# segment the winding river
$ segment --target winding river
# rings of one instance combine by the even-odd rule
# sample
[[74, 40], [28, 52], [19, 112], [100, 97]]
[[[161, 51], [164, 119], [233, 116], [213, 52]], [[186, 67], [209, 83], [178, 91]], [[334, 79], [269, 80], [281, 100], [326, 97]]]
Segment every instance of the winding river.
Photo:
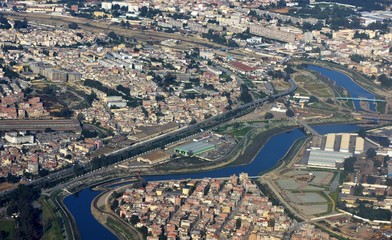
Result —
[[[247, 172], [251, 176], [259, 175], [260, 172], [266, 171], [272, 168], [277, 164], [279, 160], [283, 158], [295, 141], [306, 136], [299, 128], [294, 130], [278, 134], [270, 138], [261, 149], [253, 161], [246, 165], [227, 167], [215, 170], [196, 173], [172, 175], [150, 176], [145, 177], [146, 181], [177, 179], [197, 178], [212, 177], [225, 177], [243, 172]], [[64, 203], [72, 214], [75, 220], [82, 239], [87, 240], [105, 239], [106, 240], [117, 239], [114, 235], [99, 223], [95, 219], [91, 213], [90, 207], [93, 199], [100, 193], [87, 188], [64, 199]], [[344, 74], [336, 71], [321, 67], [310, 65], [308, 69], [318, 72], [334, 81], [338, 85], [346, 89], [352, 97], [360, 97], [373, 98], [376, 96], [369, 92], [354, 82], [351, 78]], [[326, 125], [314, 126], [315, 130], [322, 134], [342, 132], [351, 132], [359, 130], [359, 126], [347, 124], [341, 124], [337, 125]], [[376, 107], [374, 103], [369, 102], [370, 110], [375, 111]], [[358, 101], [354, 101], [355, 109], [360, 109], [360, 105]]]
[[[333, 81], [338, 85], [347, 90], [351, 97], [356, 98], [364, 98], [373, 99], [377, 97], [372, 93], [368, 91], [354, 81], [348, 76], [341, 72], [321, 67], [312, 65], [309, 65], [307, 68], [311, 70], [319, 72], [322, 75], [328, 78]], [[369, 109], [372, 111], [376, 111], [376, 105], [373, 101], [369, 101]], [[356, 110], [361, 110], [360, 102], [358, 101], [354, 101], [354, 106]]]
[[[197, 178], [212, 177], [225, 177], [243, 172], [247, 172], [251, 176], [258, 175], [261, 171], [266, 171], [272, 168], [277, 164], [279, 160], [283, 158], [295, 141], [306, 136], [300, 129], [294, 129], [294, 130], [278, 134], [270, 138], [261, 149], [254, 160], [254, 161], [246, 165], [223, 168], [204, 172], [185, 174], [172, 175], [150, 176], [145, 177], [146, 181], [177, 179]], [[104, 239], [106, 240], [117, 239], [114, 235], [99, 223], [95, 219], [91, 213], [90, 207], [92, 200], [100, 193], [87, 188], [75, 194], [71, 195], [65, 198], [64, 202], [67, 207], [74, 217], [77, 224], [82, 240], [89, 240]], [[359, 130], [359, 127], [355, 125], [343, 124], [337, 125], [324, 125], [316, 126], [315, 129], [321, 134], [336, 132], [351, 132]]]

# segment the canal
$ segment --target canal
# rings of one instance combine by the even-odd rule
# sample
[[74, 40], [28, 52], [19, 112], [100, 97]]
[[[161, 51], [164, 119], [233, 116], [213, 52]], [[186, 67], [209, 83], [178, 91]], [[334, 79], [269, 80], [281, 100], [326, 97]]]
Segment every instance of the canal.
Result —
[[[252, 162], [246, 165], [227, 167], [215, 170], [196, 173], [172, 175], [150, 176], [145, 177], [146, 181], [163, 180], [214, 177], [225, 177], [243, 172], [247, 172], [251, 176], [258, 175], [261, 171], [266, 171], [274, 167], [285, 155], [296, 140], [305, 137], [305, 134], [299, 129], [294, 129], [294, 130], [281, 133], [272, 137], [266, 142]], [[99, 223], [95, 219], [91, 213], [90, 207], [93, 199], [100, 193], [87, 188], [64, 199], [64, 203], [74, 217], [75, 220], [82, 239], [87, 240], [105, 239], [106, 240], [117, 239], [114, 235]], [[321, 134], [344, 132], [352, 132], [357, 131], [360, 129], [357, 125], [343, 124], [337, 125], [322, 125], [313, 127]]]
[[[356, 98], [362, 98], [375, 99], [376, 97], [374, 94], [368, 91], [355, 82], [355, 81], [348, 76], [341, 72], [321, 67], [313, 65], [309, 65], [307, 68], [313, 71], [315, 71], [335, 82], [337, 85], [347, 90], [347, 91], [351, 97]], [[376, 111], [376, 104], [375, 102], [369, 101], [369, 110], [374, 111]], [[360, 102], [358, 101], [354, 101], [354, 106], [356, 110], [361, 110]]]

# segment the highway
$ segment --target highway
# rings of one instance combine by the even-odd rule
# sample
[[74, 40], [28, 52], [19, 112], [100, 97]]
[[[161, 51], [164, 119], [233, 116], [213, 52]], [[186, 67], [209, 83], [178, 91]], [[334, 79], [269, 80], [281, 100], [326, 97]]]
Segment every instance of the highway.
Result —
[[142, 142], [137, 143], [131, 146], [120, 149], [106, 155], [111, 156], [124, 153], [133, 151], [146, 146], [154, 145], [154, 142], [167, 142], [163, 144], [165, 145], [171, 143], [169, 140], [174, 137], [177, 138], [182, 138], [193, 134], [199, 131], [200, 129], [209, 128], [227, 121], [233, 118], [239, 117], [248, 113], [255, 109], [255, 107], [259, 106], [268, 101], [271, 97], [275, 99], [288, 95], [292, 93], [297, 89], [297, 85], [294, 80], [290, 79], [288, 81], [290, 84], [290, 88], [282, 92], [272, 95], [268, 97], [261, 98], [249, 103], [241, 105], [236, 108], [216, 116], [214, 116], [187, 127], [181, 128], [172, 132], [164, 134]]

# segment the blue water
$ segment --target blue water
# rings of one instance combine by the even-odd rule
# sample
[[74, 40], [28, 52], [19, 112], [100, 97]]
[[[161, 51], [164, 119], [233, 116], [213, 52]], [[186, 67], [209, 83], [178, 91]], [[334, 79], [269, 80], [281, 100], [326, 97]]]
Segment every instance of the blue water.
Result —
[[[294, 129], [294, 130], [278, 134], [269, 139], [259, 152], [253, 162], [247, 165], [228, 167], [215, 170], [197, 173], [172, 175], [150, 176], [144, 177], [147, 181], [177, 179], [199, 178], [210, 177], [225, 177], [243, 172], [247, 172], [251, 176], [256, 176], [261, 172], [273, 168], [277, 163], [287, 152], [295, 141], [306, 136], [300, 129]], [[82, 240], [92, 240], [101, 239], [108, 240], [115, 239], [117, 238], [98, 222], [95, 219], [91, 213], [90, 206], [93, 199], [100, 193], [87, 188], [78, 193], [67, 197], [64, 201], [65, 204], [74, 217], [80, 233]], [[359, 126], [347, 124], [341, 124], [337, 125], [323, 125], [314, 127], [320, 134], [344, 132], [352, 132], [357, 131], [361, 128]]]
[[94, 198], [99, 195], [99, 191], [94, 191], [89, 188], [83, 190], [64, 199], [64, 203], [75, 219], [78, 230], [83, 240], [88, 239], [95, 240], [99, 239], [106, 240], [115, 240], [118, 238], [104, 227], [95, 219], [91, 213], [91, 204]]
[[[342, 87], [347, 90], [351, 97], [356, 98], [360, 97], [365, 98], [374, 99], [376, 96], [359, 85], [348, 76], [340, 72], [321, 67], [312, 65], [309, 65], [307, 68], [318, 72], [324, 76], [327, 77], [333, 81], [338, 85]], [[372, 111], [376, 111], [376, 104], [373, 102], [369, 101], [369, 109]], [[354, 101], [354, 106], [356, 110], [361, 110], [360, 103], [359, 101]]]

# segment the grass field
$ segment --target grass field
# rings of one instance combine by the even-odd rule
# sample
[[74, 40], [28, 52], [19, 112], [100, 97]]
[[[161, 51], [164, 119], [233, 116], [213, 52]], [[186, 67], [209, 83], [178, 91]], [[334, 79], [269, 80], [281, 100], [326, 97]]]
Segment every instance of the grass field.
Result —
[[309, 92], [316, 96], [321, 98], [326, 97], [334, 97], [333, 93], [327, 84], [323, 83], [316, 75], [309, 73], [311, 72], [305, 72], [307, 73], [297, 75], [294, 77], [295, 81], [296, 81], [301, 84], [303, 89], [302, 90], [303, 94], [309, 95], [308, 91]]
[[15, 221], [11, 220], [0, 220], [0, 232], [2, 232], [1, 235], [3, 235], [1, 239], [10, 240], [16, 239], [15, 238]]
[[240, 140], [252, 129], [254, 128], [252, 127], [242, 127], [244, 128], [237, 129], [233, 131], [233, 135], [239, 140]]
[[126, 231], [121, 227], [120, 228], [118, 220], [116, 220], [108, 216], [106, 224], [111, 228], [122, 235], [124, 237], [127, 239], [134, 239], [134, 236]]
[[56, 214], [55, 209], [49, 198], [47, 200], [45, 197], [41, 197], [40, 200], [39, 200], [42, 206], [42, 219], [44, 231], [44, 234], [41, 239], [44, 240], [58, 239], [62, 239], [64, 238], [62, 232], [61, 222], [60, 218]]
[[386, 103], [384, 102], [378, 102], [377, 105], [376, 109], [377, 107], [377, 112], [382, 113], [384, 113], [386, 109], [385, 109], [386, 107]]
[[324, 110], [332, 111], [336, 111], [339, 109], [335, 107], [320, 101], [321, 102], [314, 103], [311, 105], [309, 105], [311, 109], [312, 108]]

